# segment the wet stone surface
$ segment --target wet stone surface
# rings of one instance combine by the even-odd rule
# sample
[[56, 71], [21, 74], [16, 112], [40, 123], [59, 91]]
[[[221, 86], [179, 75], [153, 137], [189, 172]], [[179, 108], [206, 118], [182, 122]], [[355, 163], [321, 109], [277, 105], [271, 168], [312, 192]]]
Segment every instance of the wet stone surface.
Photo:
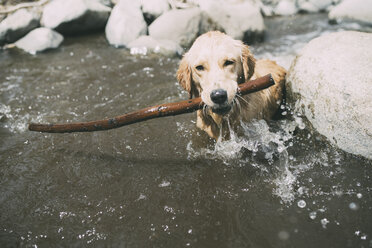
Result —
[[[29, 121], [47, 123], [87, 121], [112, 117], [148, 106], [187, 99], [187, 95], [176, 82], [175, 75], [179, 59], [154, 56], [133, 56], [126, 50], [108, 46], [103, 34], [68, 38], [60, 48], [34, 56], [14, 49], [0, 52], [0, 246], [48, 247], [53, 246], [164, 247], [370, 247], [372, 243], [372, 197], [371, 162], [345, 153], [331, 146], [309, 128], [301, 117], [287, 109], [282, 119], [268, 123], [259, 121], [243, 125], [244, 137], [234, 137], [229, 141], [214, 143], [198, 132], [195, 126], [195, 113], [152, 120], [105, 132], [64, 134], [43, 134], [26, 131], [26, 125]], [[266, 20], [269, 34], [265, 43], [251, 46], [256, 56], [274, 58], [285, 66], [289, 65], [297, 49], [314, 37], [326, 32], [342, 29], [363, 29], [359, 26], [328, 26], [326, 14]], [[299, 23], [303, 23], [302, 28], [297, 28]]]

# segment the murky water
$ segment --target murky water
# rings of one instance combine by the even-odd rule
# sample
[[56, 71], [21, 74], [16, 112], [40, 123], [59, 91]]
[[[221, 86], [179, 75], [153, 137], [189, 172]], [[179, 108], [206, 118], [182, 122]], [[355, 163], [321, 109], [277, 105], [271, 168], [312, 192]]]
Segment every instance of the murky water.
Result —
[[[128, 51], [109, 47], [102, 34], [67, 39], [60, 49], [33, 56], [14, 50], [1, 51], [0, 57], [0, 247], [24, 246], [29, 247], [79, 247], [88, 245], [114, 247], [372, 247], [372, 197], [371, 162], [345, 153], [329, 145], [318, 135], [309, 129], [301, 117], [289, 109], [283, 119], [269, 123], [258, 121], [243, 125], [246, 136], [215, 144], [195, 128], [195, 113], [153, 120], [110, 131], [78, 134], [44, 134], [28, 132], [25, 125], [29, 122], [68, 122], [101, 119], [156, 104], [181, 100], [188, 97], [176, 83], [175, 74], [179, 60], [153, 56], [141, 57], [131, 55]], [[273, 58], [288, 67], [295, 54], [307, 41], [324, 33], [341, 29], [369, 29], [355, 24], [328, 26], [325, 15], [312, 15], [267, 20], [268, 33], [266, 43], [251, 46], [256, 56]]]

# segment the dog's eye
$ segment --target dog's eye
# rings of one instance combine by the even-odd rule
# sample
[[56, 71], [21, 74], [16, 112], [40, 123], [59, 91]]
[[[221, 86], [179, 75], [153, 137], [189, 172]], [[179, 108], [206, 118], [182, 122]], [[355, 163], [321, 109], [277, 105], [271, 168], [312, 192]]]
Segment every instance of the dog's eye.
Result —
[[234, 64], [234, 61], [230, 60], [226, 60], [224, 63], [224, 67]]
[[204, 66], [203, 65], [200, 65], [196, 66], [196, 69], [199, 71], [203, 71], [204, 70]]

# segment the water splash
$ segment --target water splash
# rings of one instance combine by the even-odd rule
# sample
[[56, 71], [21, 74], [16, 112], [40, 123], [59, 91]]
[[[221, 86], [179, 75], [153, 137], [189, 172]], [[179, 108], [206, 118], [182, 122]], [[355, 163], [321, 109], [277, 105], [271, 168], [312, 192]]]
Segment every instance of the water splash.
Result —
[[21, 133], [27, 130], [27, 124], [30, 117], [29, 114], [26, 114], [22, 115], [18, 113], [21, 111], [19, 108], [13, 109], [10, 106], [6, 105], [0, 103], [0, 127], [5, 127], [3, 128], [7, 129], [12, 133]]
[[[298, 185], [298, 176], [310, 167], [306, 165], [300, 166], [292, 166], [294, 156], [287, 151], [293, 145], [294, 133], [296, 129], [304, 130], [305, 124], [300, 116], [293, 116], [293, 119], [287, 119], [268, 124], [265, 120], [255, 120], [249, 123], [242, 122], [241, 125], [243, 131], [243, 135], [237, 135], [230, 127], [230, 139], [226, 140], [218, 139], [213, 147], [194, 148], [192, 141], [188, 144], [187, 149], [190, 159], [204, 158], [220, 160], [227, 165], [233, 165], [237, 164], [245, 166], [254, 166], [260, 169], [264, 172], [267, 171], [268, 165], [275, 176], [267, 180], [274, 186], [273, 195], [278, 196], [283, 204], [291, 204], [295, 199], [295, 197], [303, 195], [303, 190], [297, 190], [295, 185]], [[256, 158], [260, 161], [258, 166], [247, 158], [247, 152], [252, 158]]]

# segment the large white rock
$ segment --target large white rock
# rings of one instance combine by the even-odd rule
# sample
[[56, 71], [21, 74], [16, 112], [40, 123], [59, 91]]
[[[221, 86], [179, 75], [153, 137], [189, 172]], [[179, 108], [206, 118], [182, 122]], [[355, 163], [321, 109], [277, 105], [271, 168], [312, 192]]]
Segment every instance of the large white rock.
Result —
[[148, 20], [151, 22], [158, 17], [170, 9], [170, 6], [168, 0], [140, 0], [141, 4], [141, 8], [143, 13], [147, 20]]
[[146, 55], [150, 53], [154, 53], [161, 54], [167, 56], [174, 56], [178, 55], [178, 56], [182, 55], [184, 51], [183, 51], [182, 47], [175, 42], [170, 40], [157, 40], [152, 37], [148, 36], [140, 36], [139, 38], [133, 41], [128, 44], [128, 48], [130, 48], [131, 54], [137, 54]]
[[147, 25], [144, 19], [143, 15], [141, 11], [141, 6], [139, 1], [121, 0], [113, 9], [105, 29], [107, 39], [110, 44], [116, 46], [116, 47], [127, 46], [128, 44], [142, 35], [146, 35], [147, 31]]
[[103, 29], [105, 26], [111, 11], [111, 8], [104, 5], [97, 0], [53, 0], [45, 6], [43, 12], [41, 20], [41, 24], [46, 27], [57, 30], [59, 32], [66, 34], [74, 34], [84, 32], [88, 32]]
[[344, 0], [330, 11], [328, 16], [331, 21], [333, 21], [337, 22], [345, 20], [346, 21], [357, 21], [365, 23], [372, 25], [372, 1], [370, 0]]
[[187, 47], [194, 41], [199, 34], [199, 28], [202, 21], [203, 17], [202, 11], [198, 8], [191, 8], [189, 9], [177, 9], [169, 11], [165, 13], [156, 19], [149, 27], [149, 35], [156, 39], [161, 40], [167, 39], [172, 40], [176, 42], [182, 46]]
[[332, 0], [297, 0], [297, 4], [299, 9], [306, 12], [312, 12], [312, 13], [326, 10], [332, 5], [334, 1]]
[[285, 16], [292, 15], [296, 14], [298, 11], [295, 0], [284, 0], [280, 1], [274, 10], [274, 13], [277, 15]]
[[63, 36], [49, 28], [41, 27], [43, 28], [39, 28], [35, 29], [19, 40], [15, 43], [16, 47], [17, 47], [24, 50], [29, 53], [34, 54], [38, 53], [36, 52], [41, 52], [45, 50], [59, 47], [63, 40]]
[[297, 5], [299, 9], [299, 10], [307, 12], [313, 13], [321, 11], [325, 11], [335, 2], [332, 0], [297, 0]]
[[372, 34], [350, 31], [329, 34], [312, 40], [300, 53], [292, 64], [287, 77], [287, 87], [289, 98], [297, 101], [296, 106], [302, 111], [313, 126], [318, 132], [326, 137], [334, 144], [345, 151], [372, 159], [372, 52]]
[[252, 3], [251, 1], [228, 1], [228, 2], [220, 0], [204, 0], [199, 3], [201, 9], [207, 13], [212, 19], [216, 23], [221, 26], [225, 33], [236, 39], [248, 41], [252, 41], [259, 37], [263, 34], [265, 28], [264, 25], [264, 21], [260, 11], [260, 6]]
[[0, 45], [13, 42], [17, 40], [25, 35], [30, 31], [35, 28], [39, 26], [39, 16], [36, 14], [25, 9], [20, 9], [9, 16], [0, 22]]

